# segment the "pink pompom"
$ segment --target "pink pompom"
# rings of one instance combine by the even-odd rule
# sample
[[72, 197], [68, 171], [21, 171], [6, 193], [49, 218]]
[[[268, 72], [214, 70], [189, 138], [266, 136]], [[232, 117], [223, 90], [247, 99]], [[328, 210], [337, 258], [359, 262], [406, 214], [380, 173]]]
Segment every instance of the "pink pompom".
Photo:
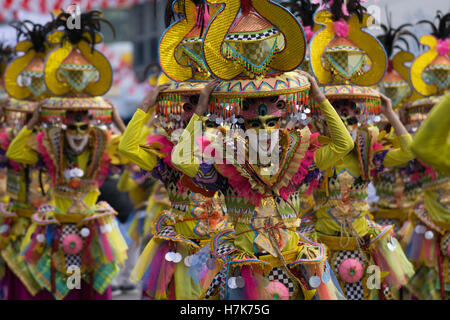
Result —
[[76, 234], [70, 234], [65, 236], [62, 242], [62, 247], [64, 252], [71, 255], [75, 255], [79, 253], [82, 249], [83, 243], [81, 238]]
[[280, 282], [278, 281], [270, 281], [270, 282], [266, 289], [270, 296], [274, 300], [289, 300], [289, 291], [287, 287]]
[[439, 54], [444, 56], [450, 53], [450, 39], [444, 39], [446, 40], [438, 39], [438, 43], [436, 47], [436, 50]]
[[199, 147], [201, 151], [205, 151], [207, 147], [212, 143], [209, 141], [204, 137], [197, 137], [196, 136], [195, 141]]
[[348, 35], [349, 29], [349, 27], [347, 23], [344, 19], [340, 19], [339, 21], [333, 22], [333, 26], [335, 34], [339, 37], [344, 37], [345, 39]]
[[363, 268], [359, 260], [353, 258], [349, 258], [349, 259], [344, 260], [341, 264], [339, 268], [339, 274], [342, 279], [346, 282], [349, 283], [353, 283], [357, 282], [362, 278], [363, 274]]

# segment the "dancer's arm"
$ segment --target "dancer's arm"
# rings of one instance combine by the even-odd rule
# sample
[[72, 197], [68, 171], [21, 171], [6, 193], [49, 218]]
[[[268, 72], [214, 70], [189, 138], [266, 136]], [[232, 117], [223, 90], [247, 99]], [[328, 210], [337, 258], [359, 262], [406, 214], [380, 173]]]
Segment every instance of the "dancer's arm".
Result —
[[414, 137], [411, 147], [414, 154], [435, 169], [446, 174], [450, 174], [450, 142], [449, 138], [450, 126], [450, 118], [449, 114], [450, 108], [450, 94], [447, 94], [441, 102], [435, 106], [433, 108], [425, 121]]
[[119, 146], [119, 152], [121, 153], [131, 161], [143, 169], [150, 171], [155, 167], [157, 160], [155, 155], [146, 151], [140, 147], [141, 139], [141, 132], [151, 116], [150, 108], [152, 108], [156, 103], [160, 91], [163, 90], [169, 86], [169, 84], [164, 84], [154, 88], [144, 100], [140, 108], [137, 110], [122, 136]]
[[178, 143], [174, 148], [172, 155], [172, 162], [175, 167], [191, 178], [195, 177], [199, 171], [201, 160], [195, 158], [195, 137], [202, 137], [202, 128], [203, 120], [202, 118], [208, 107], [209, 101], [211, 94], [220, 82], [217, 80], [211, 80], [205, 87], [200, 94], [199, 101], [194, 114], [179, 140]]
[[326, 170], [335, 164], [339, 160], [349, 153], [354, 147], [353, 141], [347, 129], [336, 111], [321, 91], [315, 79], [309, 74], [305, 72], [302, 72], [309, 80], [311, 84], [311, 91], [310, 89], [311, 98], [315, 100], [319, 104], [322, 114], [325, 118], [330, 134], [331, 142], [328, 144], [323, 146], [316, 151], [314, 160], [318, 168], [322, 170]]
[[16, 162], [29, 165], [32, 165], [38, 162], [39, 158], [37, 152], [30, 147], [28, 143], [31, 136], [33, 132], [35, 125], [39, 122], [40, 116], [40, 105], [35, 110], [32, 117], [27, 124], [19, 133], [13, 140], [9, 146], [6, 153], [6, 157]]
[[383, 161], [383, 166], [397, 166], [406, 163], [414, 158], [411, 148], [412, 138], [392, 108], [391, 100], [385, 96], [381, 94], [382, 106], [382, 112], [394, 128], [395, 132], [399, 139], [400, 144], [400, 148], [391, 149], [387, 152], [386, 156]]

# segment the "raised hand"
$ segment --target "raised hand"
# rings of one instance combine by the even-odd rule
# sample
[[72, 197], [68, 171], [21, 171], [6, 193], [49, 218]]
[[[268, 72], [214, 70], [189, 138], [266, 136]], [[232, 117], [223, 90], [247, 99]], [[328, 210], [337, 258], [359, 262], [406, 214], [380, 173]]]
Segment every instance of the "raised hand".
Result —
[[116, 127], [123, 133], [126, 129], [126, 127], [115, 105], [111, 103], [112, 113], [112, 120]]
[[166, 89], [170, 86], [170, 83], [164, 83], [153, 88], [149, 94], [145, 97], [141, 105], [140, 109], [147, 113], [151, 107], [155, 106], [156, 103], [160, 92]]
[[380, 93], [381, 101], [381, 111], [385, 116], [394, 128], [396, 133], [398, 136], [408, 134], [407, 130], [406, 129], [394, 111], [392, 107], [392, 103], [390, 99], [384, 95]]
[[40, 102], [33, 112], [32, 116], [28, 123], [27, 122], [27, 127], [30, 131], [31, 130], [39, 123], [41, 115], [41, 107], [43, 106], [43, 102]]
[[395, 114], [394, 109], [393, 111], [392, 104], [391, 99], [390, 99], [386, 96], [380, 93], [381, 101], [381, 113], [385, 115], [387, 118], [388, 114]]
[[315, 78], [310, 74], [304, 71], [297, 71], [301, 74], [307, 78], [311, 85], [310, 92], [310, 96], [318, 103], [320, 103], [326, 100], [325, 96], [322, 92]]
[[206, 111], [207, 110], [211, 94], [214, 90], [221, 82], [220, 80], [215, 79], [210, 81], [209, 81], [207, 85], [203, 88], [200, 94], [199, 100], [195, 112], [198, 116], [203, 116]]

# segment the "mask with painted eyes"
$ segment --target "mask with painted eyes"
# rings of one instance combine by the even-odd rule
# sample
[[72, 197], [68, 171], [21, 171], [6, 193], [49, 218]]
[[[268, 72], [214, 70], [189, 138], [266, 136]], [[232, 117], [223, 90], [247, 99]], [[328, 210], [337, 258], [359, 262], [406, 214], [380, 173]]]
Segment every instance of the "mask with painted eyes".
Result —
[[199, 100], [199, 95], [194, 95], [190, 96], [183, 96], [182, 99], [183, 103], [184, 101], [183, 108], [183, 112], [181, 116], [181, 118], [185, 125], [186, 126], [193, 115]]
[[89, 140], [90, 128], [89, 121], [89, 117], [87, 113], [83, 112], [78, 112], [70, 113], [70, 112], [66, 114], [66, 119], [65, 123], [66, 127], [65, 134], [66, 140], [68, 144], [72, 151], [76, 154], [80, 154], [85, 150]]
[[250, 99], [246, 99], [243, 101], [242, 110], [243, 110], [241, 115], [244, 119], [245, 127], [246, 131], [250, 130], [254, 130], [258, 137], [258, 140], [249, 136], [249, 143], [251, 148], [255, 150], [261, 149], [265, 152], [272, 152], [277, 144], [278, 137], [278, 129], [280, 129], [283, 110], [286, 106], [286, 102], [278, 96], [273, 96], [273, 97]]
[[358, 125], [360, 122], [361, 109], [357, 105], [355, 102], [347, 100], [340, 100], [342, 101], [337, 101], [333, 103], [333, 104], [341, 119], [344, 123], [349, 131], [351, 132], [357, 129]]

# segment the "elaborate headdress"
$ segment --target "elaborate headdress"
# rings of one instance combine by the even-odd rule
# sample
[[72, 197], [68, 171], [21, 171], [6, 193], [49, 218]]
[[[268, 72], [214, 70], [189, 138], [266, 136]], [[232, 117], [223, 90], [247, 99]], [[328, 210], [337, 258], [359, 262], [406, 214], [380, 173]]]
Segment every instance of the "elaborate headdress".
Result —
[[[416, 36], [405, 28], [413, 26], [410, 24], [404, 24], [396, 28], [392, 28], [392, 15], [387, 12], [387, 25], [381, 24], [384, 33], [380, 35], [376, 38], [383, 44], [389, 60], [386, 74], [378, 85], [378, 90], [392, 100], [392, 104], [395, 110], [402, 105], [411, 94], [412, 92], [409, 81], [409, 68], [404, 64], [414, 60], [414, 56], [410, 51], [409, 53], [410, 47], [406, 37], [409, 37], [414, 40], [418, 47], [420, 44]], [[395, 49], [399, 50], [394, 54]]]
[[48, 96], [48, 92], [44, 82], [44, 60], [51, 48], [46, 39], [47, 35], [53, 30], [54, 26], [53, 16], [51, 21], [44, 25], [36, 24], [28, 20], [15, 22], [10, 25], [17, 30], [17, 39], [16, 52], [23, 52], [24, 54], [14, 59], [7, 67], [4, 76], [5, 89], [11, 97], [4, 109], [5, 113], [6, 122], [9, 127], [20, 127], [24, 125], [26, 120], [26, 115], [32, 113], [37, 105], [38, 101]]
[[5, 88], [11, 97], [20, 100], [27, 99], [36, 101], [46, 97], [48, 93], [45, 86], [43, 74], [44, 60], [51, 48], [50, 44], [46, 40], [47, 35], [54, 29], [54, 19], [45, 25], [35, 24], [28, 20], [11, 23], [11, 26], [17, 30], [17, 39], [16, 52], [22, 52], [25, 54], [16, 58], [9, 64], [5, 73]]
[[88, 110], [95, 125], [109, 123], [111, 119], [111, 104], [100, 97], [108, 91], [112, 83], [112, 71], [110, 63], [102, 53], [95, 49], [95, 45], [102, 42], [101, 27], [101, 22], [107, 23], [114, 32], [112, 25], [102, 18], [101, 11], [90, 11], [79, 16], [80, 26], [76, 28], [71, 27], [69, 21], [70, 13], [63, 12], [55, 19], [55, 24], [58, 29], [48, 36], [48, 40], [54, 47], [46, 58], [44, 68], [44, 77], [47, 88], [54, 97], [48, 98], [43, 106], [41, 117], [44, 123], [59, 124], [63, 122], [66, 112], [70, 110], [76, 111], [83, 110]]
[[271, 1], [246, 0], [238, 1], [229, 1], [207, 0], [210, 5], [220, 6], [216, 14], [211, 18], [203, 38], [203, 54], [206, 65], [213, 76], [224, 81], [213, 92], [209, 110], [213, 117], [219, 117], [216, 122], [232, 120], [233, 115], [242, 114], [244, 99], [249, 98], [279, 96], [285, 97], [286, 104], [282, 111], [285, 116], [296, 114], [307, 104], [310, 85], [306, 77], [294, 71], [301, 63], [305, 55], [306, 43], [303, 30], [297, 19], [285, 8]]
[[323, 89], [326, 96], [331, 100], [350, 99], [357, 103], [362, 111], [362, 115], [366, 117], [379, 112], [381, 103], [379, 93], [370, 87], [375, 85], [383, 78], [387, 64], [387, 57], [383, 47], [377, 39], [361, 29], [369, 26], [369, 22], [372, 18], [369, 14], [365, 13], [366, 9], [362, 6], [360, 0], [332, 0], [323, 2], [328, 9], [317, 12], [314, 17], [316, 23], [323, 26], [314, 36], [310, 43], [311, 68], [320, 83], [324, 85]]
[[[204, 0], [169, 0], [166, 9], [166, 24], [167, 28], [161, 38], [159, 49], [160, 52], [159, 57], [161, 69], [164, 73], [158, 82], [162, 83], [167, 81], [171, 83], [169, 88], [160, 93], [156, 110], [156, 114], [160, 116], [160, 125], [169, 133], [184, 126], [183, 115], [186, 111], [183, 107], [191, 100], [198, 96], [209, 78], [209, 73], [207, 68], [204, 63], [202, 55], [202, 36], [209, 20], [209, 9], [207, 8]], [[192, 109], [196, 106], [197, 101], [191, 101]], [[172, 23], [171, 23], [174, 18], [178, 18]]]
[[450, 61], [449, 57], [450, 49], [450, 12], [443, 16], [439, 11], [436, 17], [438, 20], [438, 26], [435, 26], [432, 22], [424, 20], [420, 21], [419, 24], [425, 23], [431, 25], [433, 29], [432, 34], [421, 36], [420, 43], [429, 48], [428, 50], [415, 59], [411, 67], [411, 82], [416, 91], [423, 96], [427, 96], [441, 94], [450, 87]]
[[450, 13], [443, 15], [439, 10], [436, 17], [439, 23], [436, 26], [433, 22], [425, 20], [420, 21], [419, 24], [427, 24], [431, 26], [433, 31], [431, 34], [422, 36], [419, 43], [429, 48], [414, 60], [410, 69], [411, 86], [421, 95], [426, 97], [415, 101], [405, 107], [408, 115], [408, 124], [412, 123], [415, 129], [426, 117], [431, 108], [437, 103], [444, 92], [450, 88], [450, 61], [449, 57], [450, 49]]

